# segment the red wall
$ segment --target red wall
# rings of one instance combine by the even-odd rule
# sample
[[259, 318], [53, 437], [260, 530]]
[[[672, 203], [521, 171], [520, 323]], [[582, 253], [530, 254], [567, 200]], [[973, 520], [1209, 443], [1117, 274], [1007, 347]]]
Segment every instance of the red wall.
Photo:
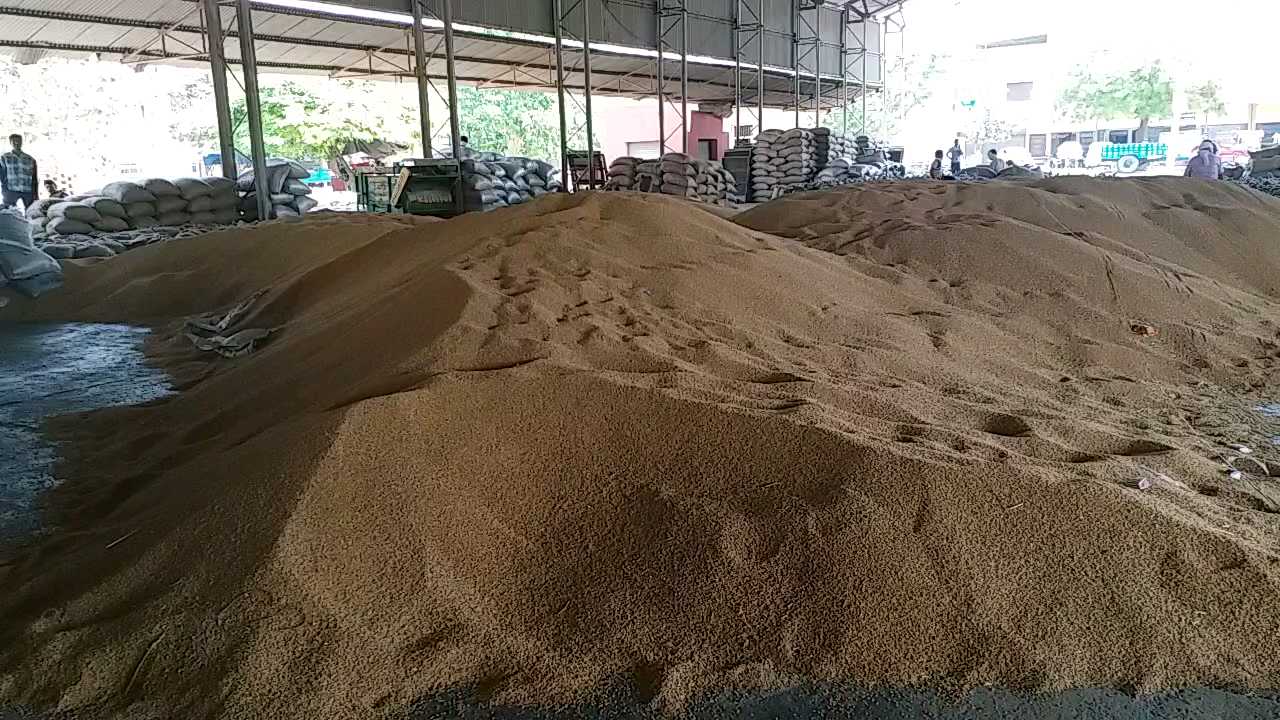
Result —
[[724, 129], [725, 120], [711, 114], [692, 110], [690, 114], [690, 125], [688, 138], [689, 156], [698, 157], [698, 140], [707, 139], [717, 141], [716, 157], [710, 158], [714, 160], [721, 160], [725, 152], [730, 149], [730, 135]]

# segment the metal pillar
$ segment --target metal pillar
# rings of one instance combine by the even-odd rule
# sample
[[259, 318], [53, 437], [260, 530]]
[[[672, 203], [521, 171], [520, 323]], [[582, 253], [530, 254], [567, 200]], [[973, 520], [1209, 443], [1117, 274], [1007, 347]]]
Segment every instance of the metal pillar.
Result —
[[867, 43], [867, 34], [868, 18], [863, 16], [862, 23], [862, 60], [861, 83], [862, 87], [861, 98], [861, 118], [862, 134], [868, 134], [867, 129], [867, 55], [868, 48]]
[[754, 125], [757, 133], [763, 129], [764, 80], [763, 73], [764, 46], [763, 15], [763, 0], [755, 0], [756, 4], [752, 6], [752, 0], [735, 0], [734, 28], [735, 36], [735, 106], [737, 114], [736, 119], [735, 140], [746, 139], [738, 131], [743, 125], [742, 118], [746, 103], [747, 90], [743, 62], [752, 42], [757, 42], [756, 72], [755, 88], [756, 96], [756, 103], [753, 111], [756, 115]]
[[[432, 135], [429, 104], [430, 82], [427, 67], [423, 18], [422, 0], [411, 0], [413, 19], [413, 35], [414, 67], [417, 84], [420, 128], [422, 138], [424, 158], [433, 157]], [[209, 3], [214, 0], [204, 0]]]
[[791, 26], [792, 52], [792, 67], [795, 73], [794, 80], [794, 128], [800, 128], [800, 106], [801, 86], [799, 40], [799, 19], [802, 0], [792, 0]]
[[840, 54], [841, 70], [841, 83], [839, 93], [842, 112], [842, 135], [848, 137], [848, 75], [847, 70], [848, 58], [848, 45], [847, 41], [850, 11], [847, 6], [841, 12]]
[[[457, 97], [457, 82], [455, 60], [454, 32], [452, 18], [452, 0], [442, 0], [442, 8], [441, 17], [444, 33], [446, 57], [447, 88], [450, 110], [450, 125], [452, 144], [452, 157], [461, 162], [461, 151], [462, 147], [460, 123], [460, 110]], [[464, 212], [464, 200], [460, 182], [455, 196], [455, 204], [459, 213]]]
[[688, 13], [687, 0], [659, 0], [658, 13], [658, 83], [660, 91], [659, 122], [661, 138], [660, 147], [665, 154], [668, 137], [666, 119], [666, 104], [670, 102], [665, 93], [666, 69], [666, 54], [678, 50], [672, 42], [672, 37], [678, 30], [679, 34], [680, 79], [680, 102], [679, 107], [681, 119], [679, 125], [682, 136], [680, 147], [683, 152], [688, 153], [688, 62], [687, 58], [688, 32]]
[[[867, 34], [866, 36], [867, 17], [855, 9], [847, 8], [842, 42], [842, 81], [844, 98], [843, 103], [845, 134], [848, 135], [849, 97], [848, 85], [851, 78], [857, 78], [862, 106], [862, 119], [859, 134], [867, 134], [866, 117], [866, 95], [867, 91], [866, 72]], [[856, 35], [852, 30], [854, 23], [860, 26], [860, 32]], [[859, 44], [852, 47], [850, 42]]]
[[261, 113], [250, 0], [236, 0], [238, 30], [240, 43], [243, 80], [246, 98], [247, 121], [251, 144], [251, 155], [253, 164], [258, 221], [271, 219], [272, 207], [267, 180], [267, 168], [261, 118]]
[[756, 16], [759, 24], [758, 35], [757, 82], [758, 91], [757, 96], [757, 109], [758, 121], [757, 134], [763, 130], [764, 118], [765, 96], [766, 89], [764, 64], [765, 58], [765, 37], [764, 26], [765, 0], [758, 0]]
[[564, 34], [561, 30], [563, 14], [561, 7], [561, 0], [554, 0], [552, 4], [552, 11], [556, 16], [553, 23], [556, 28], [556, 93], [561, 119], [561, 182], [564, 192], [568, 192], [568, 119], [564, 113]]
[[663, 31], [664, 19], [661, 5], [656, 13], [657, 23], [656, 36], [657, 40], [656, 79], [655, 86], [657, 91], [658, 101], [659, 149], [659, 156], [666, 155], [665, 106], [666, 108], [665, 77], [664, 36]]
[[588, 184], [589, 189], [594, 190], [596, 186], [592, 108], [592, 86], [590, 36], [590, 13], [589, 8], [592, 0], [581, 0], [583, 19], [583, 32], [582, 36], [583, 54], [585, 121], [587, 142]]
[[203, 10], [208, 52], [211, 70], [219, 139], [222, 172], [223, 176], [233, 180], [237, 178], [237, 167], [233, 128], [230, 109], [227, 79], [224, 38], [218, 0], [203, 0]]
[[818, 73], [820, 66], [821, 41], [819, 33], [821, 9], [818, 0], [795, 0], [793, 7], [795, 11], [794, 16], [793, 54], [795, 59], [795, 126], [800, 128], [801, 100], [801, 81], [802, 73], [812, 70], [814, 78], [814, 95], [815, 125], [821, 100], [821, 83]]

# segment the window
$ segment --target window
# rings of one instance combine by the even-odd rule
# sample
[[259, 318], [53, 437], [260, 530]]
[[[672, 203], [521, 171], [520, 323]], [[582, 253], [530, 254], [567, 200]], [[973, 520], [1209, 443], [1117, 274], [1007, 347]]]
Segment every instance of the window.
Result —
[[1110, 130], [1108, 140], [1113, 143], [1120, 144], [1130, 143], [1130, 131], [1126, 130], [1117, 130], [1115, 131], [1111, 131]]
[[1042, 134], [1033, 134], [1029, 136], [1028, 145], [1028, 151], [1031, 156], [1036, 157], [1047, 157], [1047, 144], [1048, 140], [1046, 135]]
[[655, 140], [649, 141], [627, 142], [627, 155], [643, 159], [655, 159], [660, 156], [659, 141]]
[[698, 139], [698, 157], [703, 160], [709, 161], [718, 159], [718, 142], [713, 139]]
[[1007, 83], [1007, 101], [1016, 102], [1031, 101], [1034, 82]]

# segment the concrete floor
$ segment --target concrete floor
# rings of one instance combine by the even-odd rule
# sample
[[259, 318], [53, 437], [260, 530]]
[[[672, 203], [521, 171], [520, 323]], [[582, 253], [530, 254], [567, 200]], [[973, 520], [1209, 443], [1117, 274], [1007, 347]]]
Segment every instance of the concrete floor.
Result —
[[[58, 449], [40, 436], [41, 420], [50, 415], [147, 401], [170, 392], [164, 374], [144, 364], [140, 347], [147, 330], [119, 325], [49, 325], [0, 326], [0, 542], [39, 530], [36, 500], [40, 491], [57, 482], [54, 472]], [[1047, 695], [985, 688], [960, 696], [919, 689], [864, 690], [855, 688], [815, 686], [746, 696], [735, 694], [710, 698], [680, 716], [701, 720], [795, 718], [890, 720], [1280, 720], [1280, 692], [1245, 693], [1199, 688], [1139, 697], [1114, 689], [1081, 689]], [[415, 720], [453, 718], [517, 720], [673, 717], [624, 689], [593, 705], [537, 709], [497, 706], [464, 694], [441, 696], [417, 703], [408, 715]], [[0, 707], [0, 720], [14, 720], [46, 717], [27, 709]]]

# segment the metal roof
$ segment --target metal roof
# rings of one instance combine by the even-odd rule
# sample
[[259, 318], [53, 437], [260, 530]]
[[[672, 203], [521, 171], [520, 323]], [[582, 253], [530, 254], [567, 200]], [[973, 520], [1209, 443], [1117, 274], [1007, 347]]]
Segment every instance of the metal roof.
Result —
[[[156, 62], [205, 67], [207, 59], [200, 3], [189, 0], [0, 0], [0, 49], [27, 63], [48, 55], [89, 55], [131, 63]], [[319, 74], [334, 77], [413, 77], [411, 19], [407, 13], [383, 12], [374, 17], [355, 17], [340, 7], [311, 2], [281, 4], [281, 0], [253, 2], [257, 61], [260, 71]], [[456, 26], [456, 70], [459, 82], [495, 87], [550, 89], [556, 87], [553, 41], [548, 37], [461, 23]], [[654, 97], [657, 83], [653, 50], [615, 46], [598, 47], [592, 42], [592, 93]], [[690, 102], [732, 103], [735, 99], [733, 62], [690, 55], [688, 95]], [[786, 68], [765, 66], [765, 105], [785, 108], [795, 104], [795, 72]], [[428, 26], [429, 76], [444, 79], [443, 33]], [[567, 88], [582, 88], [581, 51], [570, 42], [566, 48]], [[904, 0], [852, 0], [851, 12], [875, 14], [896, 8]], [[223, 11], [228, 62], [239, 63], [239, 45], [230, 11]], [[830, 106], [838, 101], [839, 75], [822, 72], [823, 104]], [[812, 72], [801, 72], [800, 103], [812, 106], [815, 85]], [[745, 103], [755, 104], [755, 65], [743, 64], [748, 76]], [[680, 91], [671, 54], [664, 89], [670, 95]], [[879, 55], [869, 70], [870, 88], [878, 85]], [[839, 60], [823, 61], [823, 68], [839, 66]], [[876, 25], [874, 52], [878, 52], [879, 31]]]

